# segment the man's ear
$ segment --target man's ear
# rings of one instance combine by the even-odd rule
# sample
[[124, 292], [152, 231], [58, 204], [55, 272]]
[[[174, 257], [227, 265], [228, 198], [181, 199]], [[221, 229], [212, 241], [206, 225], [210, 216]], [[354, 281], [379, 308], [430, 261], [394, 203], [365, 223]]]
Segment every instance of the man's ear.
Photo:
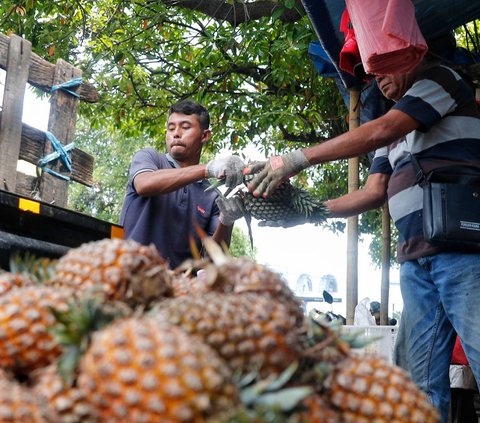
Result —
[[210, 129], [206, 129], [203, 131], [202, 138], [202, 145], [209, 141], [211, 137], [211, 131]]

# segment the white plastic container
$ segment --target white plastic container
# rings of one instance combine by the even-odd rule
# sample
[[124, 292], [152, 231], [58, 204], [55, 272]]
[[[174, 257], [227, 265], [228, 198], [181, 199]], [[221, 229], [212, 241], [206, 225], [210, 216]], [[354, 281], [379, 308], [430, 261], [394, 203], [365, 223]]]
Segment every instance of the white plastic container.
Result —
[[354, 333], [361, 332], [360, 336], [370, 338], [379, 338], [372, 342], [365, 347], [360, 349], [352, 349], [353, 352], [360, 354], [364, 354], [382, 356], [391, 364], [393, 364], [394, 348], [396, 338], [398, 330], [398, 326], [362, 326], [346, 325], [341, 327], [341, 331]]

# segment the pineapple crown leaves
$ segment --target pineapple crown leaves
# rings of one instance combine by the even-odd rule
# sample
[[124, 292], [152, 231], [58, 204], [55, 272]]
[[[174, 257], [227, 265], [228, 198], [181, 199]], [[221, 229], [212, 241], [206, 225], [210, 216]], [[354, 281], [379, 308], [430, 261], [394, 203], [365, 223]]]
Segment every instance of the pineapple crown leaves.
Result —
[[39, 258], [32, 253], [27, 251], [23, 256], [18, 252], [14, 253], [10, 256], [9, 263], [10, 273], [25, 274], [36, 283], [44, 283], [52, 279], [55, 271], [56, 260], [43, 257]]
[[265, 379], [252, 383], [256, 378], [255, 373], [250, 373], [244, 376], [240, 382], [241, 391], [240, 395], [242, 403], [248, 408], [263, 410], [269, 409], [284, 412], [289, 412], [294, 410], [302, 401], [313, 393], [313, 387], [305, 386], [285, 387], [289, 381], [291, 381], [299, 367], [298, 362], [294, 362], [278, 376]]
[[71, 386], [74, 381], [74, 376], [79, 362], [82, 355], [89, 347], [93, 333], [107, 326], [115, 320], [131, 314], [131, 310], [123, 303], [108, 304], [108, 305], [103, 304], [101, 297], [88, 297], [82, 299], [77, 303], [72, 303], [68, 310], [63, 311], [50, 307], [50, 310], [54, 317], [57, 323], [49, 329], [53, 336], [62, 348], [62, 355], [57, 363], [59, 372], [64, 382], [67, 386]]

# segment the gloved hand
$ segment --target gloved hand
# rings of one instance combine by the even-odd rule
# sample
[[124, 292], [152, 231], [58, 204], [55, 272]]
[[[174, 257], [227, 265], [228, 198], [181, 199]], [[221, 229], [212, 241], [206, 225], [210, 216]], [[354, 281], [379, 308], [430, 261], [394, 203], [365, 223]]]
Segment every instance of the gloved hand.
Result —
[[257, 197], [261, 195], [265, 197], [271, 194], [283, 180], [295, 175], [304, 169], [310, 166], [309, 162], [302, 151], [299, 149], [281, 156], [272, 156], [265, 164], [261, 163], [256, 163], [246, 168], [245, 174], [251, 174], [259, 172], [248, 185], [248, 189]]
[[233, 188], [243, 182], [243, 169], [246, 167], [243, 161], [239, 156], [232, 155], [232, 156], [214, 159], [207, 163], [206, 170], [206, 177], [209, 178], [225, 179], [225, 186], [228, 188]]
[[237, 196], [233, 196], [228, 199], [222, 196], [220, 196], [216, 199], [216, 203], [220, 211], [219, 219], [222, 224], [226, 226], [231, 226], [238, 219], [244, 216], [246, 211], [244, 205], [243, 200]]

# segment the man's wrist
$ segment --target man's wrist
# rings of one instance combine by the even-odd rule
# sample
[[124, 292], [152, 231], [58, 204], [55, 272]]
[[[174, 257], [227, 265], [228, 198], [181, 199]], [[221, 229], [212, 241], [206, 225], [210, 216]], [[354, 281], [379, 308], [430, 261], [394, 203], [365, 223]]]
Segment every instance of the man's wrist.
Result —
[[300, 171], [305, 169], [311, 165], [310, 163], [301, 149], [297, 149], [290, 153], [288, 153], [290, 159], [293, 165], [296, 170]]
[[230, 227], [234, 225], [235, 220], [233, 220], [227, 217], [221, 213], [220, 213], [219, 217], [219, 221], [222, 225]]

